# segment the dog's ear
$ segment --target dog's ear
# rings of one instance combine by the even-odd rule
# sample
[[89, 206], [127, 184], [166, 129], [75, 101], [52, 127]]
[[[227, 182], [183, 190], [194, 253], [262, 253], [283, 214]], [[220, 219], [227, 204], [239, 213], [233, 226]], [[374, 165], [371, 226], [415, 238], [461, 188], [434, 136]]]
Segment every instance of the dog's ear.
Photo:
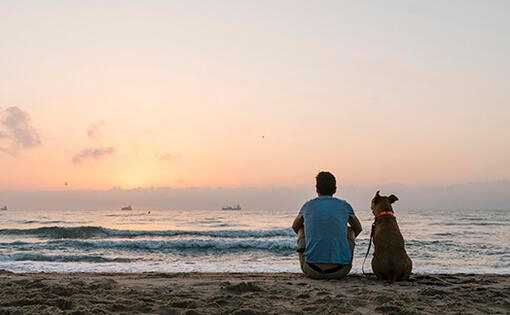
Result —
[[395, 201], [399, 200], [397, 196], [396, 198], [396, 196], [392, 194], [393, 195], [391, 195], [387, 198], [389, 198], [390, 203], [394, 203]]
[[380, 193], [379, 189], [376, 193], [375, 197], [377, 198], [381, 197], [380, 196], [379, 192]]

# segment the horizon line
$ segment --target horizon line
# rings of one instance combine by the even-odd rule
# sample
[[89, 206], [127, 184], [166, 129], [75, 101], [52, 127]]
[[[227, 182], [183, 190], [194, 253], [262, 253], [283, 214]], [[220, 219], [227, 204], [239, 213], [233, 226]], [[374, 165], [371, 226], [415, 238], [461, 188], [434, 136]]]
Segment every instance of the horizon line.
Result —
[[[275, 185], [253, 186], [188, 186], [184, 187], [164, 186], [132, 187], [134, 188], [123, 188], [119, 186], [114, 186], [107, 189], [91, 189], [87, 188], [75, 189], [69, 188], [65, 189], [0, 189], [0, 192], [63, 192], [67, 191], [76, 192], [82, 191], [97, 192], [124, 191], [147, 190], [157, 190], [161, 189], [178, 190], [203, 189], [220, 190], [249, 190], [272, 189], [313, 189], [315, 185], [311, 184], [312, 185], [292, 186], [279, 186]], [[510, 184], [510, 180], [504, 179], [499, 180], [479, 181], [452, 183], [394, 183], [372, 184], [351, 184], [339, 185], [339, 192], [344, 188], [366, 188], [395, 186], [399, 187], [422, 188], [449, 187], [456, 186], [478, 185], [491, 184]]]

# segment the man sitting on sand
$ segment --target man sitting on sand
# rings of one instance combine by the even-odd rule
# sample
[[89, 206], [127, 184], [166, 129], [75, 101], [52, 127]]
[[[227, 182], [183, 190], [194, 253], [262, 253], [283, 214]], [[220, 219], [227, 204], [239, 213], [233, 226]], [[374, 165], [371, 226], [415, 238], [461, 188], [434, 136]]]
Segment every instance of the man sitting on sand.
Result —
[[320, 172], [316, 178], [316, 190], [318, 197], [307, 202], [303, 205], [292, 225], [293, 230], [298, 234], [298, 247], [301, 269], [309, 277], [317, 279], [340, 279], [345, 277], [351, 269], [355, 239], [363, 229], [350, 204], [344, 200], [333, 197], [337, 189], [335, 176], [329, 172]]

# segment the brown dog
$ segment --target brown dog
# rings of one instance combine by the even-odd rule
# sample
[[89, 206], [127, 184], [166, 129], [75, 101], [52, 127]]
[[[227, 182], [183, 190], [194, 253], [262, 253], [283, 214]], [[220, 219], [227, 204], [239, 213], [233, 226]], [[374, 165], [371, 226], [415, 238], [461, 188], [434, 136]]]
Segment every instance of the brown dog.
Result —
[[374, 252], [371, 264], [374, 272], [378, 280], [384, 280], [390, 283], [397, 281], [408, 281], [412, 268], [412, 262], [406, 252], [404, 245], [404, 240], [396, 220], [391, 204], [399, 199], [394, 195], [386, 196], [380, 196], [378, 190], [371, 203], [371, 208], [375, 217], [373, 234]]

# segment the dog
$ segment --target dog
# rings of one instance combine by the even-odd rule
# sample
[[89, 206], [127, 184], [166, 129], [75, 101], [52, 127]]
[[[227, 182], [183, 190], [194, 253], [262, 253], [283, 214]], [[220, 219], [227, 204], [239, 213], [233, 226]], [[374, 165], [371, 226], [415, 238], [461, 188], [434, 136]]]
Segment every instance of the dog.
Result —
[[395, 195], [385, 196], [380, 196], [378, 190], [371, 202], [371, 206], [372, 212], [375, 216], [373, 230], [374, 253], [371, 263], [372, 269], [378, 280], [383, 280], [389, 283], [397, 281], [408, 281], [412, 270], [412, 262], [405, 249], [404, 244], [404, 239], [401, 233], [395, 217], [392, 204], [399, 199]]

